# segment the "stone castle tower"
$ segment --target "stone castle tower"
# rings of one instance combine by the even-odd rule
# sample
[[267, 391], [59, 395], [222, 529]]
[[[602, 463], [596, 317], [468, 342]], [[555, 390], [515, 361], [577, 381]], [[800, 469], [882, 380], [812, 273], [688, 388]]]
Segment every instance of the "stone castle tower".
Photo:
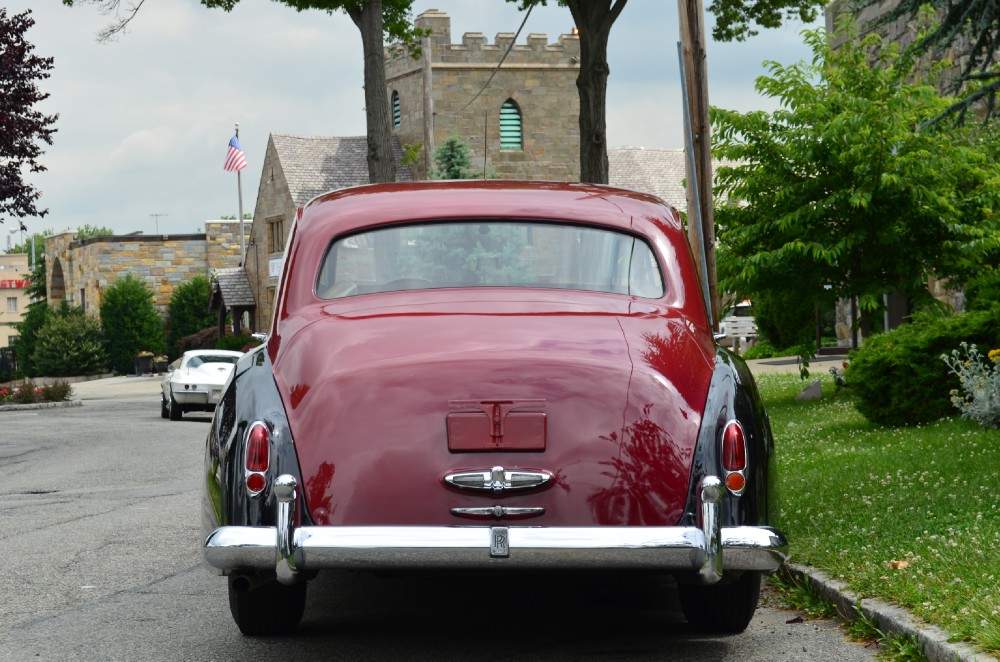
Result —
[[[491, 177], [570, 181], [579, 179], [579, 103], [576, 81], [579, 71], [579, 37], [564, 33], [552, 44], [544, 34], [528, 34], [526, 45], [514, 44], [514, 33], [497, 33], [494, 44], [487, 44], [482, 33], [464, 33], [461, 44], [451, 44], [451, 19], [447, 14], [433, 9], [421, 13], [415, 20], [415, 27], [432, 31], [424, 41], [421, 57], [415, 60], [407, 54], [386, 53], [387, 96], [390, 100], [394, 132], [405, 147], [423, 145], [413, 169], [416, 178], [426, 178], [435, 147], [454, 133], [471, 147], [473, 167]], [[510, 50], [501, 67], [497, 68], [509, 46]]]

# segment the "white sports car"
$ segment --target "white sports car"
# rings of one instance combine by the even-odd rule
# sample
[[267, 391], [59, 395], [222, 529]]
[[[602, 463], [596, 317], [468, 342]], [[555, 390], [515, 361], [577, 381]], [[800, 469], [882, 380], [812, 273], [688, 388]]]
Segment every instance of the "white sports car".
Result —
[[176, 421], [181, 419], [184, 412], [191, 411], [213, 411], [218, 402], [224, 386], [233, 372], [242, 352], [226, 350], [190, 350], [170, 365], [161, 385], [161, 417]]

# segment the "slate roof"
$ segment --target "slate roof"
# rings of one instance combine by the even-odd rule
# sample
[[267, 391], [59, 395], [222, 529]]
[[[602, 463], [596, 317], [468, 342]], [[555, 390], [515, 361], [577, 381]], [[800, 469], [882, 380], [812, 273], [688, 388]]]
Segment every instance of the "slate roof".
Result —
[[[686, 178], [685, 150], [681, 149], [643, 148], [624, 147], [608, 149], [609, 169], [609, 184], [615, 186], [649, 193], [655, 195], [682, 212], [686, 212], [687, 194], [683, 184]], [[723, 162], [713, 159], [713, 173]]]
[[[367, 140], [365, 136], [348, 137], [307, 136], [272, 133], [271, 139], [277, 152], [294, 205], [301, 206], [317, 195], [338, 189], [369, 183], [367, 164]], [[414, 181], [410, 166], [401, 166], [396, 173], [396, 181]], [[404, 153], [397, 136], [392, 136], [393, 154], [398, 164]]]
[[217, 268], [212, 275], [212, 291], [209, 310], [218, 308], [219, 298], [226, 308], [241, 307], [255, 307], [255, 301], [248, 276], [242, 267]]

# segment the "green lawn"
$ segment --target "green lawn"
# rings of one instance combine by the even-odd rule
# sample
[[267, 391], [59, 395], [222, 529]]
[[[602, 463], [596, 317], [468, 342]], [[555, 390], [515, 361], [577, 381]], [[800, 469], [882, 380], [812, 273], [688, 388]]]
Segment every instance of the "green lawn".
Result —
[[911, 613], [950, 632], [956, 640], [970, 641], [995, 655], [1000, 652], [1000, 430], [984, 430], [969, 421], [953, 418], [914, 428], [882, 428], [867, 421], [855, 409], [848, 391], [836, 392], [830, 376], [823, 379], [824, 398], [820, 401], [798, 402], [794, 399], [805, 383], [792, 375], [762, 375], [757, 379], [770, 416], [775, 439], [778, 500], [771, 519], [790, 539], [791, 561], [823, 569], [864, 597], [877, 597], [907, 608]]

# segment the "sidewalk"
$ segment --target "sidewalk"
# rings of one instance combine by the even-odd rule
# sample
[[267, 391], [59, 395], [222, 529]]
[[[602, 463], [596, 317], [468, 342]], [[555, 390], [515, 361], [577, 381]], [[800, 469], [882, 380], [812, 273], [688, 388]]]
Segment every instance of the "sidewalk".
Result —
[[[799, 374], [798, 359], [794, 357], [777, 357], [773, 358], [748, 360], [747, 364], [753, 375], [772, 374]], [[847, 361], [846, 355], [822, 355], [814, 357], [810, 360], [809, 370], [811, 375], [825, 374], [832, 367], [841, 368], [843, 363]]]

